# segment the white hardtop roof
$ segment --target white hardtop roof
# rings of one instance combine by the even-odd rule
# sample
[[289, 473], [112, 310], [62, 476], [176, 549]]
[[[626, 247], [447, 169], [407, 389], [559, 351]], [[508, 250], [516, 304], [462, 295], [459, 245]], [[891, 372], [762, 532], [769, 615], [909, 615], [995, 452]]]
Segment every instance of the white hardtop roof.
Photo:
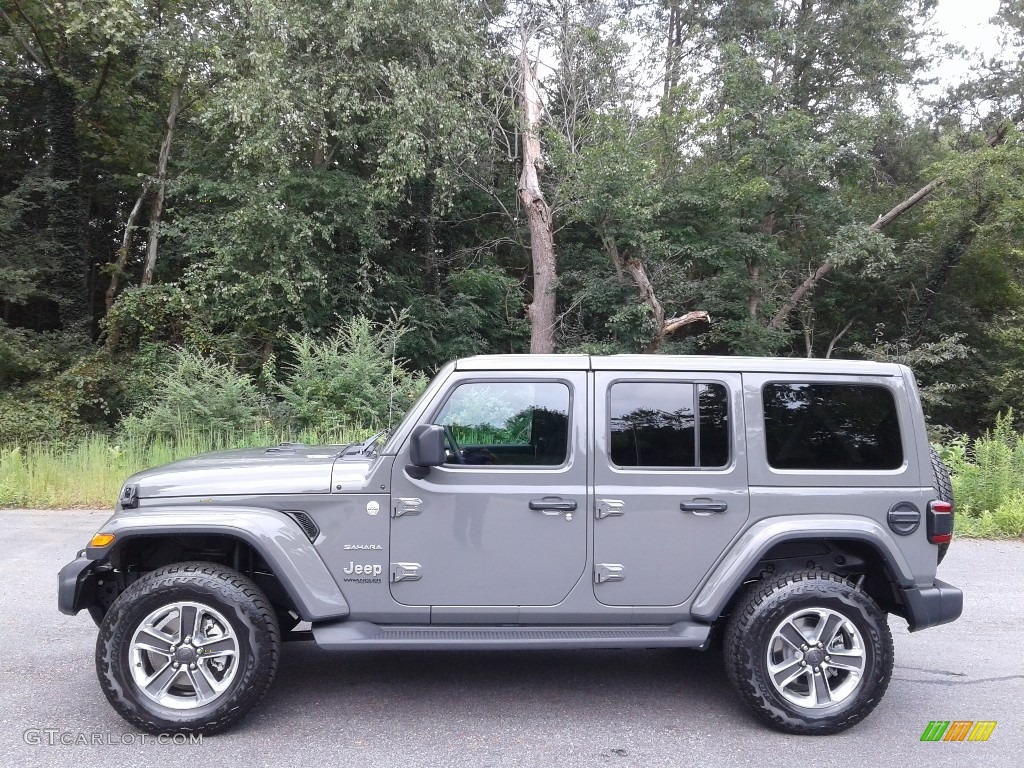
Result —
[[592, 370], [626, 371], [741, 372], [779, 374], [831, 374], [893, 376], [903, 375], [900, 365], [867, 361], [807, 358], [723, 356], [655, 355], [630, 354], [599, 356], [572, 354], [535, 355], [531, 354], [506, 354], [468, 357], [456, 361], [456, 369], [463, 371]]

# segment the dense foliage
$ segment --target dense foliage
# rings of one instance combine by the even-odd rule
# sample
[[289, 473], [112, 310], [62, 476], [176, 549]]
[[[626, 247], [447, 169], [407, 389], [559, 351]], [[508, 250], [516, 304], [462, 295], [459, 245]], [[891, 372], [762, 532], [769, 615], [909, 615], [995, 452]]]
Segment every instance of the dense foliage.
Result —
[[951, 433], [981, 434], [1007, 408], [1024, 414], [1024, 138], [1024, 2], [1003, 0], [998, 19], [1005, 40], [1000, 55], [978, 63], [965, 82], [925, 104], [914, 87], [942, 51], [928, 26], [932, 0], [0, 0], [0, 445], [59, 442], [98, 432], [138, 440], [200, 429], [275, 433], [387, 426], [442, 362], [468, 353], [529, 351], [532, 290], [531, 233], [521, 202], [523, 53], [537, 57], [543, 107], [538, 171], [557, 259], [555, 341], [559, 351], [695, 353], [870, 357], [911, 362], [925, 385], [931, 423]]
[[959, 438], [952, 441], [943, 449], [943, 457], [951, 469], [956, 502], [956, 530], [962, 534], [992, 538], [1024, 538], [1024, 438], [1012, 426], [1013, 412], [998, 417], [994, 428], [975, 440]]

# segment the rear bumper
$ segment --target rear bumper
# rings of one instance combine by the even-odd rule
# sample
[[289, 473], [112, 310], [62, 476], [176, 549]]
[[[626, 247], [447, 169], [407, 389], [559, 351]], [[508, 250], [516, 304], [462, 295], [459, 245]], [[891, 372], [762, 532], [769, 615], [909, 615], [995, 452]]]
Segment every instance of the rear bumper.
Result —
[[932, 586], [905, 588], [901, 590], [910, 632], [954, 621], [961, 616], [963, 604], [963, 594], [960, 589], [936, 579]]
[[95, 583], [95, 575], [92, 571], [97, 562], [84, 556], [80, 556], [62, 568], [58, 576], [58, 608], [60, 612], [69, 615], [75, 615], [83, 608], [88, 607], [94, 601]]

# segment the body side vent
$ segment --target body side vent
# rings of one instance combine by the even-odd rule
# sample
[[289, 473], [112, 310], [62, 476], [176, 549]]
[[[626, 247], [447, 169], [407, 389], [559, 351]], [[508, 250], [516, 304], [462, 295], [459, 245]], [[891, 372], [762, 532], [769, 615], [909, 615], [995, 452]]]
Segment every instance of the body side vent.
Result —
[[295, 521], [300, 527], [309, 539], [313, 542], [319, 536], [320, 530], [314, 520], [306, 513], [302, 511], [288, 510], [283, 512]]

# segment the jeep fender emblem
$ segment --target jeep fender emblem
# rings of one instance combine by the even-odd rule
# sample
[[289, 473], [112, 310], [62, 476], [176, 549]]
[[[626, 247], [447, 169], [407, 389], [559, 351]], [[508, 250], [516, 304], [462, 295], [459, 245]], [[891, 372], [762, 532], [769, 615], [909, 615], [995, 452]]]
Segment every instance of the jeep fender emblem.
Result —
[[381, 576], [383, 569], [382, 565], [378, 564], [357, 564], [350, 560], [349, 565], [342, 570], [347, 575], [355, 574], [371, 576], [377, 577]]

